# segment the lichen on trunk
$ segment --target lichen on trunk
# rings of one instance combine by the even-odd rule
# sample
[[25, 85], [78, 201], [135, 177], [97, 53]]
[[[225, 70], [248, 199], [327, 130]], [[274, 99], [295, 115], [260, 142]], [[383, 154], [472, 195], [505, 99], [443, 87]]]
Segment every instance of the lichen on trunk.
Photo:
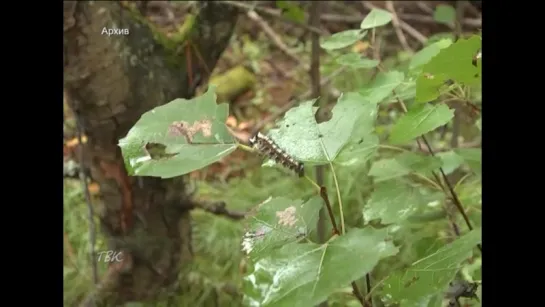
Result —
[[[187, 70], [184, 49], [175, 54], [162, 42], [158, 42], [149, 26], [116, 2], [66, 1], [64, 5], [64, 84], [70, 106], [87, 136], [85, 164], [91, 169], [91, 175], [100, 187], [103, 206], [99, 213], [103, 231], [108, 235], [110, 249], [123, 252], [123, 261], [111, 265], [94, 292], [82, 304], [90, 306], [94, 304], [112, 306], [130, 301], [150, 301], [175, 287], [180, 268], [191, 259], [191, 230], [188, 211], [192, 206], [190, 193], [184, 178], [165, 180], [154, 178], [128, 176], [117, 144], [144, 112], [176, 98], [192, 98], [196, 84], [189, 85], [189, 80], [204, 81], [208, 76], [200, 65]], [[237, 12], [221, 3], [202, 2], [192, 28], [187, 37], [200, 52], [204, 61], [209, 68], [213, 68], [229, 40], [236, 22]], [[104, 29], [128, 29], [128, 35], [102, 35]], [[179, 58], [178, 65], [172, 65], [171, 61], [177, 54]], [[193, 52], [190, 63], [199, 63]]]

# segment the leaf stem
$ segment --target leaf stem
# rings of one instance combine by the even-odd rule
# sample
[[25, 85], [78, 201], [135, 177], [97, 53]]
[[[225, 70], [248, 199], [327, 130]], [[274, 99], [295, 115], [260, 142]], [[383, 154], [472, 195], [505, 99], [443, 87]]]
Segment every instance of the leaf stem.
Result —
[[255, 152], [255, 150], [253, 148], [243, 144], [239, 143], [237, 143], [237, 147], [245, 151], [251, 152]]

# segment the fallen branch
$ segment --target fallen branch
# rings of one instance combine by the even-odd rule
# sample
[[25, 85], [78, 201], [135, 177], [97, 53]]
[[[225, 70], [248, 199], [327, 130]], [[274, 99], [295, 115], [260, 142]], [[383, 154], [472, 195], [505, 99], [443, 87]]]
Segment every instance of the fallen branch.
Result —
[[392, 14], [392, 24], [394, 25], [394, 29], [399, 40], [403, 48], [407, 51], [413, 52], [407, 41], [400, 26], [400, 21], [395, 11], [393, 1], [386, 1], [386, 7]]
[[318, 28], [312, 27], [305, 24], [299, 23], [283, 16], [282, 15], [280, 10], [278, 10], [267, 8], [250, 5], [244, 2], [240, 1], [222, 1], [222, 3], [236, 7], [248, 11], [254, 10], [262, 14], [270, 16], [275, 18], [283, 22], [288, 23], [295, 26], [300, 27], [308, 31], [322, 35], [327, 35], [326, 32]]
[[240, 220], [244, 218], [246, 214], [245, 212], [230, 211], [226, 207], [225, 202], [221, 201], [217, 202], [197, 202], [193, 203], [194, 207], [192, 209], [198, 208], [213, 214], [225, 216], [234, 220]]

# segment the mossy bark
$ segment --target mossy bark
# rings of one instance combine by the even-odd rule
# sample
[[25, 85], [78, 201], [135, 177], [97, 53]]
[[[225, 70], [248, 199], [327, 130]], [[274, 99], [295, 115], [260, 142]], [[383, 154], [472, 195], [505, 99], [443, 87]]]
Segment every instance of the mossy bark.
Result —
[[[127, 176], [121, 154], [117, 144], [144, 112], [176, 98], [192, 98], [197, 84], [208, 77], [205, 69], [200, 65], [194, 52], [190, 53], [193, 69], [186, 69], [184, 48], [173, 50], [156, 39], [157, 35], [146, 23], [122, 7], [119, 2], [64, 1], [64, 84], [70, 107], [79, 120], [88, 140], [85, 153], [87, 166], [91, 168], [92, 177], [100, 186], [103, 205], [99, 213], [102, 223], [102, 228], [108, 236], [111, 249], [123, 252], [123, 261], [112, 263], [95, 291], [83, 304], [88, 306], [97, 305], [114, 306], [130, 301], [152, 301], [165, 292], [171, 291], [176, 284], [180, 268], [191, 259], [191, 230], [188, 211], [191, 206], [191, 196], [184, 178], [161, 180], [156, 178]], [[218, 2], [199, 2], [199, 9], [190, 34], [186, 36], [201, 54], [207, 66], [211, 70], [228, 43], [237, 19], [237, 11]], [[128, 35], [102, 35], [104, 29], [128, 29]]]

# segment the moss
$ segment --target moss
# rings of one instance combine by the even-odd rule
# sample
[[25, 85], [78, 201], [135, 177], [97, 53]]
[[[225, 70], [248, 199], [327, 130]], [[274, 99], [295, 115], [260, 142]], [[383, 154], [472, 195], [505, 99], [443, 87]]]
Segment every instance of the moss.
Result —
[[127, 7], [127, 10], [134, 19], [149, 28], [152, 33], [154, 40], [165, 49], [167, 62], [172, 65], [179, 67], [183, 67], [185, 64], [184, 58], [181, 49], [184, 45], [185, 42], [191, 35], [196, 23], [196, 16], [191, 14], [187, 15], [184, 22], [171, 37], [168, 37], [152, 23], [145, 18], [135, 7]]

